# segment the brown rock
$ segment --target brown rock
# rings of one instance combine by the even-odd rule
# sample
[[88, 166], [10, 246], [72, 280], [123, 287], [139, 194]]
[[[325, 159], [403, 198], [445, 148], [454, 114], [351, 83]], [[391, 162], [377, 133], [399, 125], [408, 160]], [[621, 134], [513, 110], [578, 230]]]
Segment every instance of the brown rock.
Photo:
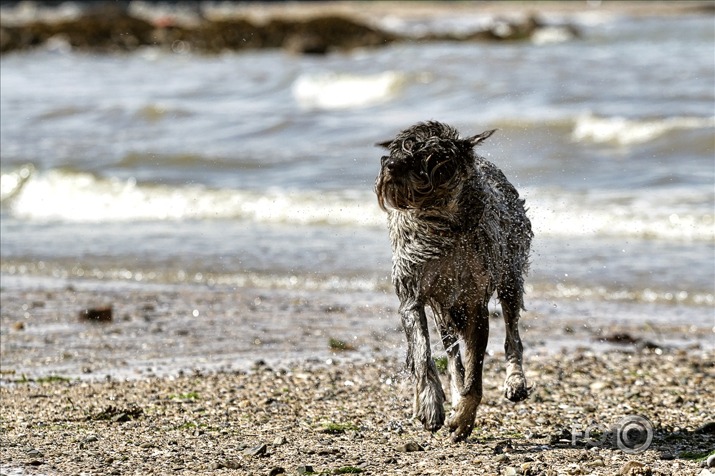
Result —
[[404, 444], [397, 447], [397, 451], [404, 452], [413, 452], [424, 451], [423, 447], [417, 443], [413, 441], [409, 441]]
[[113, 312], [111, 306], [106, 306], [104, 307], [100, 307], [83, 309], [79, 314], [79, 319], [82, 320], [96, 322], [111, 322], [113, 318]]

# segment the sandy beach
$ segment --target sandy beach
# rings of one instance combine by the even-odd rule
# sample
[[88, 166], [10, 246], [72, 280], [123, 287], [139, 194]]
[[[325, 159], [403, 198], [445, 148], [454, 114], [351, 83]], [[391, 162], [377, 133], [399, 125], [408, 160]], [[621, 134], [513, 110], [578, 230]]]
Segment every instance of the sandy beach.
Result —
[[[89, 382], [59, 378], [15, 383], [0, 388], [2, 404], [2, 474], [314, 474], [508, 474], [680, 475], [709, 474], [702, 466], [715, 445], [713, 413], [715, 399], [707, 387], [713, 376], [713, 353], [679, 351], [670, 353], [624, 352], [561, 354], [530, 360], [527, 376], [537, 387], [527, 402], [515, 405], [502, 397], [500, 386], [504, 367], [498, 359], [487, 360], [485, 372], [485, 396], [477, 416], [476, 430], [466, 442], [452, 445], [444, 429], [432, 435], [410, 420], [410, 389], [399, 364], [390, 359], [377, 359], [368, 363], [320, 363], [273, 367], [259, 361], [247, 372], [187, 372], [177, 377]], [[647, 416], [653, 426], [650, 448], [636, 455], [624, 452], [608, 433], [613, 424], [635, 415]]]
[[[298, 474], [555, 474], [697, 474], [715, 444], [713, 412], [715, 397], [707, 388], [713, 377], [715, 356], [707, 341], [709, 329], [695, 330], [689, 345], [655, 345], [659, 331], [613, 326], [601, 342], [557, 317], [552, 320], [524, 317], [527, 378], [536, 387], [529, 400], [515, 405], [503, 398], [501, 386], [504, 373], [501, 320], [493, 318], [490, 354], [485, 366], [485, 397], [478, 412], [476, 429], [465, 444], [451, 444], [445, 429], [431, 435], [411, 420], [411, 388], [402, 365], [403, 342], [390, 295], [376, 302], [373, 295], [189, 287], [77, 282], [66, 285], [37, 281], [32, 285], [5, 279], [2, 291], [2, 456], [2, 474]], [[640, 415], [652, 422], [652, 441], [646, 451], [636, 454], [625, 453], [609, 433], [623, 419]], [[87, 322], [80, 319], [82, 309], [112, 306], [112, 323]], [[298, 323], [286, 329], [285, 318]]]

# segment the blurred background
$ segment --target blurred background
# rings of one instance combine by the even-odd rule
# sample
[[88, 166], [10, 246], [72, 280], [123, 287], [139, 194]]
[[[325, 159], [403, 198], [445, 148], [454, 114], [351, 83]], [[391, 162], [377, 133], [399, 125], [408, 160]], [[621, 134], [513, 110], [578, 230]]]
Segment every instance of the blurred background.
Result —
[[389, 281], [391, 256], [384, 218], [372, 190], [381, 151], [372, 145], [421, 120], [450, 122], [466, 136], [491, 128], [500, 129], [478, 152], [502, 168], [525, 198], [536, 235], [526, 306], [545, 316], [567, 302], [583, 317], [713, 325], [715, 270], [715, 27], [712, 2], [191, 2], [2, 2], [0, 40], [1, 271], [3, 281], [41, 279], [176, 284], [355, 293], [394, 301]]

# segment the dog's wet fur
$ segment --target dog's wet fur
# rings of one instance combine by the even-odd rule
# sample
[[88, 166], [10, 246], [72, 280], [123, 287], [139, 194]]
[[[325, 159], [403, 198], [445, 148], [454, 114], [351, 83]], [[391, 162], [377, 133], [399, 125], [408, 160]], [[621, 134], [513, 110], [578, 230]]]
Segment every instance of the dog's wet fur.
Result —
[[394, 140], [378, 144], [390, 152], [381, 158], [381, 169], [376, 181], [375, 189], [380, 207], [387, 212], [393, 256], [392, 281], [400, 302], [399, 312], [407, 340], [407, 366], [415, 381], [414, 417], [420, 420], [427, 430], [436, 431], [445, 424], [444, 393], [431, 353], [427, 317], [424, 307], [430, 306], [447, 355], [452, 411], [446, 423], [454, 442], [466, 439], [473, 430], [477, 408], [482, 398], [482, 370], [488, 338], [489, 319], [488, 304], [495, 291], [499, 299], [506, 326], [506, 364], [505, 397], [516, 403], [528, 397], [529, 391], [522, 367], [523, 348], [518, 329], [518, 320], [523, 307], [524, 279], [529, 263], [529, 253], [532, 236], [531, 225], [518, 192], [495, 165], [475, 153], [474, 148], [492, 135], [494, 130], [461, 139], [457, 130], [443, 123], [431, 121], [417, 124], [399, 133]]

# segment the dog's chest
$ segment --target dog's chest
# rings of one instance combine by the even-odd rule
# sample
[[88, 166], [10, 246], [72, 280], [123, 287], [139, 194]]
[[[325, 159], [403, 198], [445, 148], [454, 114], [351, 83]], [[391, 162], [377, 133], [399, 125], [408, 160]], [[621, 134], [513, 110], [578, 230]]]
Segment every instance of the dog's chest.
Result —
[[467, 295], [482, 295], [489, 291], [490, 285], [483, 256], [479, 252], [477, 245], [470, 234], [458, 231], [446, 224], [412, 219], [403, 213], [393, 212], [390, 217], [389, 225], [393, 251], [393, 281], [397, 284], [405, 285], [426, 298], [436, 300], [445, 304], [457, 302]]
[[414, 219], [406, 213], [392, 211], [388, 221], [393, 254], [393, 260], [418, 265], [442, 256], [451, 251], [455, 243], [454, 232], [446, 225], [436, 222]]

